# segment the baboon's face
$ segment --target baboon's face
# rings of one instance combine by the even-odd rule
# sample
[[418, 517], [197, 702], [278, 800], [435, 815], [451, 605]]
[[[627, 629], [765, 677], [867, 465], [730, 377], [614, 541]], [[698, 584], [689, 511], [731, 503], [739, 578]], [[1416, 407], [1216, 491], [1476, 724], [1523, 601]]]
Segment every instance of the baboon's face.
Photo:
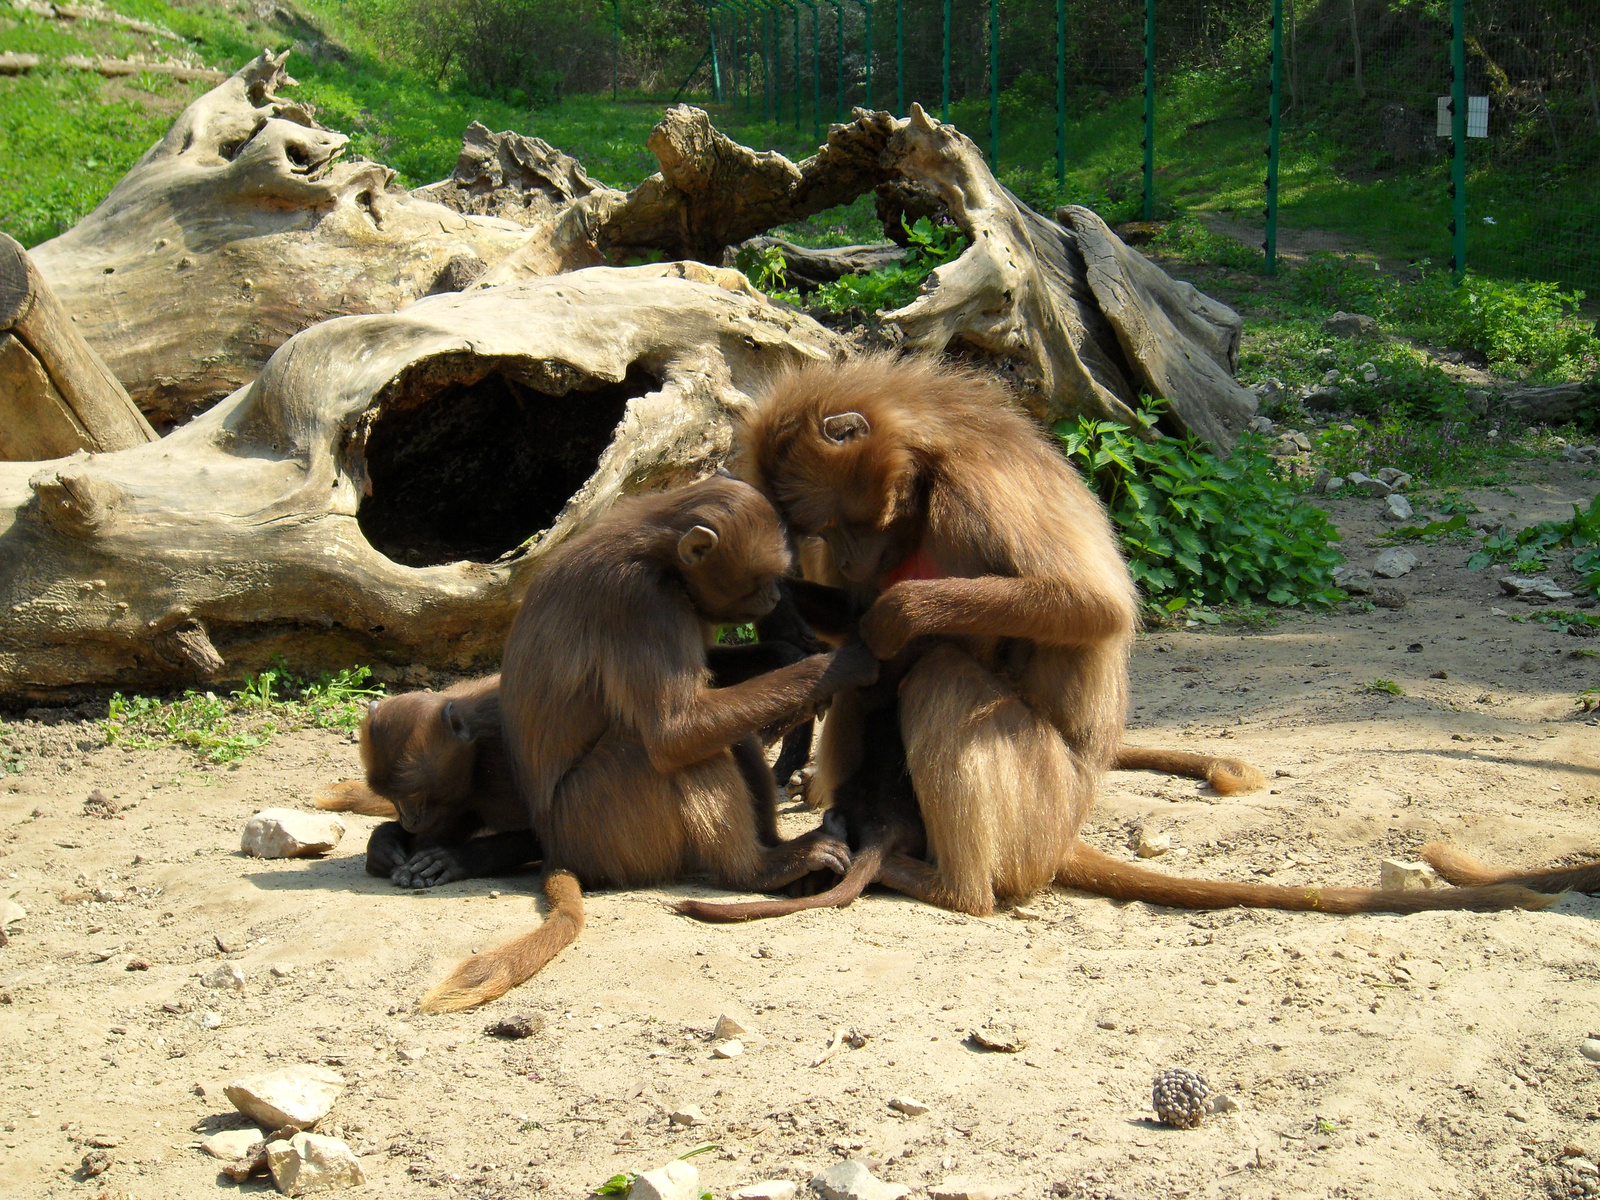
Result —
[[449, 841], [473, 823], [476, 817], [462, 808], [470, 797], [476, 760], [476, 733], [463, 725], [452, 704], [439, 694], [427, 691], [399, 695], [372, 702], [360, 730], [360, 752], [371, 790], [393, 803], [407, 833]]

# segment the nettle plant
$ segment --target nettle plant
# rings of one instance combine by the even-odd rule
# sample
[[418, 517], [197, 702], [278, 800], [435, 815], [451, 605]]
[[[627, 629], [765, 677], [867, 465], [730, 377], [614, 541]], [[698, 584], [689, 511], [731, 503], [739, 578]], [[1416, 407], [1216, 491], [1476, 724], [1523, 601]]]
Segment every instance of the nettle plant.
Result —
[[1344, 560], [1334, 547], [1340, 536], [1323, 511], [1300, 501], [1291, 486], [1278, 475], [1262, 438], [1246, 434], [1225, 461], [1196, 439], [1162, 436], [1155, 428], [1162, 405], [1148, 400], [1139, 414], [1145, 433], [1114, 422], [1087, 418], [1057, 423], [1055, 431], [1066, 454], [1108, 506], [1133, 574], [1151, 603], [1170, 613], [1197, 606], [1249, 604], [1329, 606], [1347, 597], [1332, 581], [1332, 570]]

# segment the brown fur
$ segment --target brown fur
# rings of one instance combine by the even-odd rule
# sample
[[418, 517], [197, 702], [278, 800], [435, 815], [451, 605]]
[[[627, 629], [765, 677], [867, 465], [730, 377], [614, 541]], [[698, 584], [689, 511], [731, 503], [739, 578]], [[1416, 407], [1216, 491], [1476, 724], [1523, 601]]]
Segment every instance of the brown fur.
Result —
[[1182, 751], [1124, 746], [1117, 750], [1113, 765], [1115, 770], [1149, 770], [1205, 780], [1218, 794], [1233, 795], [1254, 792], [1266, 787], [1268, 782], [1259, 769], [1236, 758], [1205, 755]]
[[[849, 853], [842, 843], [817, 833], [776, 845], [766, 818], [776, 803], [771, 773], [752, 769], [755, 731], [780, 727], [842, 687], [870, 682], [878, 671], [871, 655], [858, 645], [815, 656], [733, 686], [713, 689], [706, 651], [716, 625], [758, 620], [779, 600], [777, 580], [789, 567], [786, 535], [770, 505], [753, 488], [719, 476], [678, 490], [624, 500], [594, 525], [551, 553], [530, 586], [505, 648], [500, 694], [507, 745], [520, 791], [550, 867], [566, 870], [584, 886], [645, 886], [704, 871], [721, 885], [744, 890], [774, 889], [817, 869], [845, 870]], [[465, 962], [423, 999], [427, 1011], [450, 1011], [482, 1003], [516, 986], [577, 934], [573, 923], [566, 934], [532, 934]], [[571, 917], [582, 905], [576, 889], [557, 911]]]
[[1498, 885], [1516, 885], [1540, 892], [1558, 892], [1574, 890], [1590, 893], [1600, 892], [1600, 862], [1592, 862], [1570, 867], [1555, 867], [1529, 871], [1523, 870], [1491, 868], [1463, 853], [1439, 843], [1431, 843], [1422, 847], [1421, 856], [1447, 881], [1458, 886], [1483, 887]]
[[[898, 697], [911, 779], [926, 827], [928, 860], [889, 854], [879, 874], [885, 884], [943, 907], [983, 915], [999, 901], [1023, 899], [1054, 880], [1112, 895], [1189, 906], [1249, 904], [1322, 908], [1302, 889], [1175, 879], [1106, 859], [1077, 840], [1100, 775], [1118, 759], [1128, 690], [1127, 664], [1139, 602], [1103, 506], [996, 380], [929, 361], [872, 356], [841, 363], [806, 364], [781, 374], [740, 433], [736, 471], [770, 497], [797, 537], [821, 537], [846, 583], [870, 607], [860, 622], [860, 636], [880, 659], [892, 660], [917, 642]], [[1410, 911], [1417, 907], [1542, 907], [1549, 899], [1512, 888], [1476, 895], [1464, 890], [1416, 901], [1411, 894], [1340, 890], [1340, 911]], [[861, 763], [860, 717], [849, 692], [836, 697], [822, 736], [816, 785], [825, 797]]]

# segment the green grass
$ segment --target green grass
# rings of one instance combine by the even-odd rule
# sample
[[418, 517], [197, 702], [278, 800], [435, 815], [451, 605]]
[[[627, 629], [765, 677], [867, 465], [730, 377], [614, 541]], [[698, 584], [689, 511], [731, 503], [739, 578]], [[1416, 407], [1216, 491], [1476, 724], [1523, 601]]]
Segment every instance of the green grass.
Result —
[[1363, 685], [1365, 692], [1395, 696], [1401, 696], [1405, 695], [1404, 689], [1393, 680], [1378, 678]]

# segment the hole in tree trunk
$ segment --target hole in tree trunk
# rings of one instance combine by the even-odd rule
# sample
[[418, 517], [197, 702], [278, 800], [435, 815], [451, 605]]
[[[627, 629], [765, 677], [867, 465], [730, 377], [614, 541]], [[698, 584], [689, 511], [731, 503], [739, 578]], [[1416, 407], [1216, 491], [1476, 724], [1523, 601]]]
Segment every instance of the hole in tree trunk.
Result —
[[564, 364], [484, 359], [460, 354], [421, 361], [382, 393], [356, 433], [347, 453], [353, 475], [364, 469], [372, 487], [358, 511], [358, 522], [369, 542], [392, 560], [414, 567], [464, 560], [494, 561], [548, 526], [594, 471], [631, 399], [658, 390], [660, 381], [635, 366], [619, 384], [591, 381]]

